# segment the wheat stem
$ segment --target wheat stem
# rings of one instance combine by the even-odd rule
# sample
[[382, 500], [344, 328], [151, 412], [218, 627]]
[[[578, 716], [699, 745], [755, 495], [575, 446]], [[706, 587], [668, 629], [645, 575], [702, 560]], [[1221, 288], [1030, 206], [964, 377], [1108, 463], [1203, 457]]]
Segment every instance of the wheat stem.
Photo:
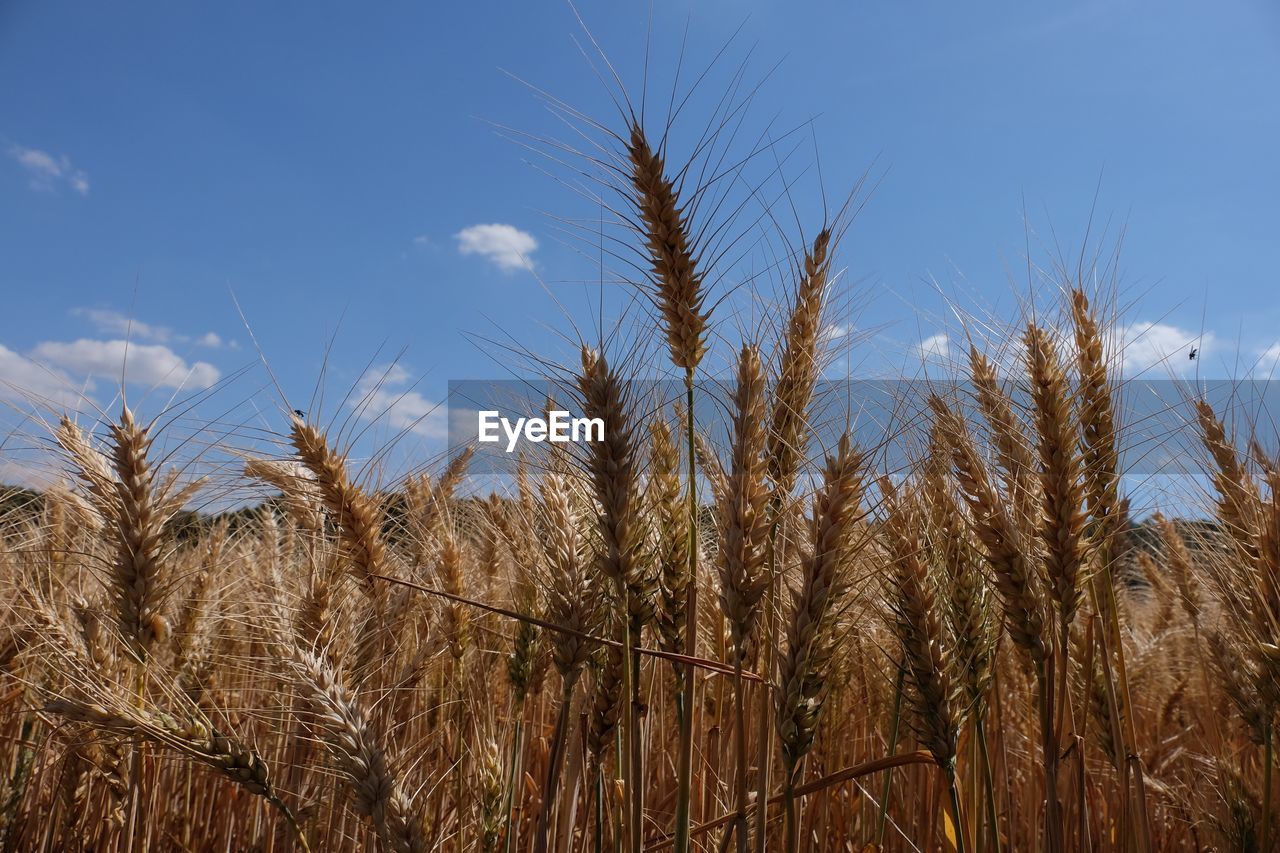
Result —
[[[687, 591], [685, 637], [685, 655], [691, 659], [697, 657], [698, 599], [698, 538], [700, 525], [697, 491], [697, 449], [694, 410], [694, 369], [688, 368], [685, 375], [686, 500], [687, 520]], [[690, 810], [692, 798], [692, 780], [694, 725], [695, 671], [692, 664], [686, 663], [677, 703], [679, 730], [675, 819], [675, 853], [688, 853], [690, 844]]]

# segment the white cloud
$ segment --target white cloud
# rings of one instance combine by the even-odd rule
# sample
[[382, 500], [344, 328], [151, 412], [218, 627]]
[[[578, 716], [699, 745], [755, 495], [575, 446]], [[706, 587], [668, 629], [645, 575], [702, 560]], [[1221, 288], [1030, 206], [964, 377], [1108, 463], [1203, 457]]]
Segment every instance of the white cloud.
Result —
[[405, 387], [411, 383], [411, 374], [400, 364], [373, 366], [358, 380], [351, 404], [358, 408], [357, 415], [367, 421], [383, 421], [396, 430], [408, 431], [432, 439], [443, 439], [447, 437], [447, 423], [444, 405], [427, 399], [418, 391]]
[[81, 339], [73, 342], [42, 342], [29, 354], [32, 359], [52, 364], [70, 373], [119, 380], [122, 375], [126, 382], [173, 388], [185, 387], [208, 388], [217, 382], [220, 376], [218, 369], [209, 363], [200, 361], [189, 364], [165, 345], [130, 343], [124, 340], [100, 340]]
[[83, 170], [77, 169], [65, 155], [57, 157], [45, 151], [13, 144], [9, 146], [8, 153], [28, 174], [32, 188], [39, 191], [51, 191], [63, 183], [82, 196], [87, 195], [90, 187], [88, 176]]
[[361, 387], [369, 388], [379, 384], [385, 387], [399, 387], [409, 384], [413, 378], [404, 366], [398, 363], [383, 365], [373, 368], [365, 374], [361, 381]]
[[1269, 379], [1280, 379], [1280, 343], [1275, 343], [1259, 352], [1253, 373], [1256, 378]]
[[936, 362], [944, 362], [950, 357], [950, 345], [949, 336], [945, 333], [938, 333], [925, 338], [916, 346], [916, 352], [921, 360]]
[[533, 236], [510, 225], [494, 223], [473, 225], [455, 234], [462, 255], [478, 254], [492, 262], [504, 272], [533, 268], [531, 255], [539, 245]]
[[84, 400], [79, 388], [66, 373], [51, 367], [43, 366], [0, 344], [0, 399], [22, 399], [47, 403], [76, 411]]
[[196, 338], [192, 341], [199, 346], [209, 348], [221, 348], [224, 344], [224, 340], [216, 333], [212, 332], [208, 332]]
[[[1125, 375], [1134, 376], [1150, 371], [1182, 376], [1195, 373], [1199, 362], [1210, 352], [1216, 342], [1213, 332], [1192, 332], [1169, 324], [1148, 322], [1136, 322], [1121, 327], [1119, 337], [1122, 347], [1122, 368]], [[1188, 357], [1194, 347], [1197, 351], [1195, 360]]]
[[844, 326], [839, 324], [832, 323], [822, 327], [819, 334], [819, 340], [823, 343], [830, 343], [846, 337], [851, 333], [851, 327]]

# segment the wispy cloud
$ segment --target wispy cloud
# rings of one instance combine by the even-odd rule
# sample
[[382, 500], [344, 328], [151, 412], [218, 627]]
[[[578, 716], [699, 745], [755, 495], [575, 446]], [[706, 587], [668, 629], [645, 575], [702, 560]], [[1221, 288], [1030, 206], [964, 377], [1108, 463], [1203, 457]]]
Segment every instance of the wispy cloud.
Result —
[[110, 309], [83, 308], [73, 308], [71, 314], [88, 320], [99, 332], [121, 336], [131, 336], [136, 339], [142, 339], [162, 342], [167, 341], [173, 336], [170, 328], [146, 323]]
[[447, 421], [444, 404], [429, 400], [411, 386], [412, 377], [408, 370], [398, 364], [372, 366], [357, 383], [351, 402], [359, 419], [374, 422], [383, 422], [397, 430], [410, 432], [431, 439], [443, 439], [447, 437]]
[[82, 170], [75, 167], [66, 155], [56, 156], [43, 150], [12, 144], [6, 149], [9, 156], [21, 166], [28, 175], [30, 186], [37, 191], [55, 191], [59, 186], [64, 186], [83, 196], [89, 193], [90, 185], [88, 175]]
[[509, 224], [494, 223], [473, 225], [463, 229], [455, 235], [461, 255], [480, 255], [493, 263], [504, 272], [534, 268], [531, 256], [539, 244], [533, 236]]
[[165, 345], [130, 343], [124, 340], [99, 340], [82, 339], [70, 342], [42, 342], [29, 353], [29, 359], [58, 367], [69, 374], [116, 380], [123, 378], [125, 382], [172, 388], [209, 388], [220, 379], [220, 371], [211, 364], [201, 361], [189, 363]]
[[189, 344], [214, 349], [225, 347], [236, 348], [235, 341], [228, 342], [215, 332], [210, 331], [203, 334], [194, 336], [177, 333], [167, 326], [148, 323], [111, 309], [78, 307], [71, 310], [73, 315], [88, 320], [96, 330], [104, 334], [124, 337], [137, 341]]

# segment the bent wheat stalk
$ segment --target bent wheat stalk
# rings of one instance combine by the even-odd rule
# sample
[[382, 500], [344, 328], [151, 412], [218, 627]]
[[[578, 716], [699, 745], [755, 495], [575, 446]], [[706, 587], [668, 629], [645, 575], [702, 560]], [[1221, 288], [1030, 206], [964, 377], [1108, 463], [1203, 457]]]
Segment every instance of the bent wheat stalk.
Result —
[[109, 707], [101, 703], [83, 699], [64, 697], [46, 702], [42, 710], [67, 720], [86, 724], [100, 731], [109, 732], [134, 740], [142, 740], [172, 750], [214, 770], [275, 808], [288, 823], [304, 851], [310, 848], [294, 814], [278, 795], [272, 783], [268, 766], [260, 755], [234, 738], [193, 717], [183, 724], [167, 714], [156, 714], [118, 701]]
[[350, 785], [355, 812], [369, 819], [380, 840], [388, 850], [398, 853], [425, 853], [429, 846], [408, 799], [404, 793], [366, 712], [322, 659], [309, 651], [295, 647], [285, 649], [283, 662], [292, 675], [313, 718], [318, 735]]

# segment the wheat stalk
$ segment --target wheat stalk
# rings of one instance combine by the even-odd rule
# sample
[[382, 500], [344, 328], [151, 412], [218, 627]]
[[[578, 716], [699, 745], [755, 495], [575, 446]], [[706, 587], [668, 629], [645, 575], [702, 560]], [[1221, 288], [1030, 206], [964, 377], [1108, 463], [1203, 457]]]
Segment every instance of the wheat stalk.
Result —
[[811, 748], [824, 703], [831, 656], [835, 647], [834, 614], [838, 613], [848, 586], [847, 566], [852, 528], [860, 509], [863, 487], [861, 476], [862, 459], [845, 434], [841, 438], [835, 454], [826, 458], [822, 483], [815, 497], [808, 533], [811, 552], [801, 565], [801, 586], [790, 618], [785, 650], [781, 659], [776, 703], [776, 724], [784, 758], [788, 849], [794, 851], [798, 842], [794, 795], [800, 763]]
[[550, 572], [546, 582], [548, 620], [575, 632], [555, 632], [551, 638], [553, 662], [562, 679], [562, 691], [543, 790], [543, 800], [535, 849], [542, 852], [547, 849], [551, 815], [558, 794], [575, 685], [593, 650], [583, 637], [596, 631], [599, 616], [594, 575], [583, 564], [583, 546], [579, 537], [577, 520], [567, 482], [552, 473], [543, 479], [542, 492], [547, 531], [546, 552]]
[[640, 694], [639, 655], [633, 651], [640, 645], [644, 626], [652, 620], [654, 581], [642, 559], [643, 531], [640, 516], [642, 497], [639, 487], [636, 449], [631, 428], [630, 403], [623, 383], [602, 355], [583, 347], [582, 368], [578, 383], [586, 416], [602, 420], [604, 429], [603, 440], [591, 442], [587, 464], [600, 510], [597, 521], [602, 547], [598, 563], [600, 572], [614, 584], [625, 629], [624, 684], [629, 701], [624, 716], [624, 762], [629, 807], [627, 822], [632, 847], [640, 847], [643, 800], [640, 720], [643, 710]]
[[949, 652], [950, 643], [944, 633], [934, 586], [924, 558], [921, 511], [912, 497], [903, 498], [887, 476], [879, 484], [886, 510], [883, 532], [890, 559], [887, 590], [894, 631], [901, 647], [909, 698], [919, 741], [928, 750], [947, 777], [954, 812], [957, 817], [956, 845], [960, 853], [965, 850], [966, 834], [959, 821], [960, 809], [956, 786], [955, 761], [961, 721], [958, 698], [960, 686], [955, 676], [955, 661]]

